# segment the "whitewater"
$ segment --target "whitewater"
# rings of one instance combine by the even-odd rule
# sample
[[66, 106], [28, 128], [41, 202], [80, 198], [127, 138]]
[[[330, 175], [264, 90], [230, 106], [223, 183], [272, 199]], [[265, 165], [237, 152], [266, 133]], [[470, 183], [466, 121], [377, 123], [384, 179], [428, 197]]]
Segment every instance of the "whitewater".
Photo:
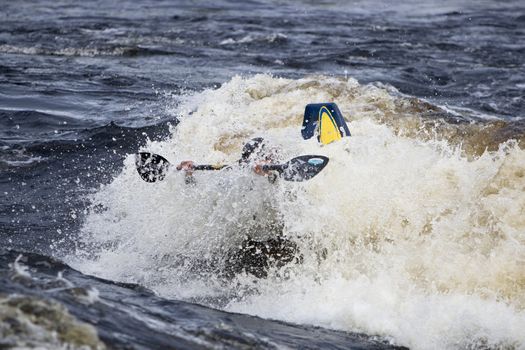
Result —
[[[79, 246], [65, 261], [85, 274], [146, 286], [162, 297], [194, 302], [227, 311], [353, 332], [361, 332], [414, 349], [437, 349], [492, 348], [525, 349], [525, 153], [519, 137], [502, 140], [480, 137], [503, 127], [499, 118], [458, 117], [452, 105], [445, 108], [399, 93], [395, 88], [381, 84], [361, 84], [353, 78], [318, 75], [292, 79], [260, 74], [249, 76], [236, 76], [219, 87], [179, 95], [166, 93], [163, 102], [167, 113], [177, 118], [166, 139], [147, 142], [142, 150], [161, 154], [174, 163], [190, 159], [202, 164], [232, 163], [238, 160], [243, 143], [256, 136], [263, 137], [286, 159], [303, 154], [321, 154], [330, 158], [329, 164], [315, 179], [300, 183], [278, 181], [274, 186], [262, 178], [241, 170], [196, 173], [197, 187], [186, 186], [182, 175], [173, 171], [164, 181], [153, 184], [143, 182], [136, 172], [133, 153], [127, 156], [121, 173], [88, 197], [90, 204], [79, 234]], [[244, 238], [266, 239], [275, 235], [277, 230], [299, 246], [301, 261], [272, 269], [266, 279], [243, 273], [226, 280], [220, 272], [225, 252], [238, 247]], [[352, 136], [322, 147], [314, 138], [304, 141], [299, 133], [306, 103], [336, 102], [347, 121]], [[200, 268], [205, 260], [213, 268]]]

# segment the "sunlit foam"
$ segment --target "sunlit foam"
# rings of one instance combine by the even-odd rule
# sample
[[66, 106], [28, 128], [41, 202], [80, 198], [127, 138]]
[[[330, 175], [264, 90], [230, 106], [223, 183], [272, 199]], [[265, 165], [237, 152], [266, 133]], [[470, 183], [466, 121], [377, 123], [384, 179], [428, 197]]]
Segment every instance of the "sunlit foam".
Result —
[[[244, 169], [196, 173], [197, 186], [186, 186], [182, 175], [174, 172], [155, 185], [143, 182], [135, 171], [132, 154], [127, 159], [122, 173], [91, 197], [92, 204], [79, 238], [87, 247], [68, 259], [80, 270], [113, 280], [139, 282], [166, 297], [195, 301], [237, 312], [382, 336], [415, 349], [498, 347], [521, 348], [525, 346], [525, 152], [511, 140], [493, 147], [494, 151], [469, 152], [478, 148], [474, 137], [470, 149], [459, 140], [462, 128], [480, 128], [469, 123], [425, 129], [425, 104], [417, 106], [378, 87], [360, 85], [355, 81], [322, 76], [293, 80], [261, 75], [249, 78], [236, 77], [219, 88], [181, 97], [182, 102], [170, 112], [182, 119], [169, 141], [151, 142], [143, 149], [163, 155], [174, 163], [191, 158], [200, 164], [233, 163], [239, 156], [243, 143], [252, 137], [261, 136], [278, 149], [283, 160], [302, 154], [320, 154], [330, 157], [329, 165], [314, 179], [301, 183], [279, 182], [274, 185]], [[272, 272], [266, 280], [242, 273], [225, 282], [220, 274], [221, 256], [238, 247], [246, 236], [262, 240], [276, 234], [278, 229], [299, 245], [303, 261]], [[335, 101], [348, 119], [352, 136], [321, 147], [314, 138], [304, 142], [299, 132], [306, 103]]]

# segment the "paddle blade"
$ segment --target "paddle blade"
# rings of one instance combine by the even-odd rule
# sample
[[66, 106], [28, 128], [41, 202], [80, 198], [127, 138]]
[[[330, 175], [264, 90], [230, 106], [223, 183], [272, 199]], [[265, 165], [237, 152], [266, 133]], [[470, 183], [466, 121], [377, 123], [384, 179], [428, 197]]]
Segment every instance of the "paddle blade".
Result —
[[146, 152], [140, 152], [136, 156], [135, 162], [137, 170], [139, 174], [144, 181], [152, 183], [158, 181], [162, 181], [165, 177], [170, 164], [165, 158], [157, 154], [150, 153]]
[[284, 164], [282, 173], [281, 174], [282, 178], [287, 181], [293, 181], [297, 182], [309, 180], [315, 176], [324, 169], [324, 167], [328, 164], [329, 158], [319, 155], [304, 155], [292, 159]]

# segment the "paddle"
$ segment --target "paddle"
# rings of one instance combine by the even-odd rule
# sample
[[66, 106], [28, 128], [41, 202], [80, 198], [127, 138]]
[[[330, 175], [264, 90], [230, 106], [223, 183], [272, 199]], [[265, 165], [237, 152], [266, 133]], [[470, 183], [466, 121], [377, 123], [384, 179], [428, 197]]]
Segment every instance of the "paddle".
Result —
[[294, 158], [283, 164], [267, 165], [263, 165], [262, 167], [264, 171], [277, 171], [284, 180], [298, 182], [308, 180], [315, 176], [327, 165], [329, 160], [327, 157], [319, 155], [302, 155]]
[[[327, 164], [329, 160], [327, 157], [318, 155], [305, 155], [296, 157], [283, 164], [263, 165], [263, 171], [277, 171], [282, 178], [287, 181], [294, 181], [296, 182], [308, 180], [317, 175]], [[162, 181], [167, 174], [170, 164], [168, 160], [157, 154], [146, 152], [141, 152], [136, 155], [135, 162], [138, 173], [144, 181], [152, 183], [158, 181]], [[230, 166], [226, 165], [195, 165], [193, 170], [220, 170]]]

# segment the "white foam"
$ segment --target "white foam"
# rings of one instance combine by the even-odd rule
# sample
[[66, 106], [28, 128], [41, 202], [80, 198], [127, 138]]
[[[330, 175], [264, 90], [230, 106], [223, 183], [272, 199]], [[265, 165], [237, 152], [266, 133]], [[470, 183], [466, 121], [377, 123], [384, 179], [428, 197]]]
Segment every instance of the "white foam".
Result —
[[277, 41], [282, 41], [288, 38], [285, 34], [281, 33], [270, 33], [272, 34], [257, 35], [249, 34], [241, 38], [237, 39], [229, 38], [223, 40], [218, 44], [221, 45], [244, 44], [248, 43], [257, 42], [262, 42], [273, 43]]
[[[449, 142], [402, 137], [383, 121], [417, 115], [417, 110], [378, 86], [361, 86], [353, 79], [314, 77], [292, 80], [260, 75], [249, 78], [236, 77], [219, 88], [183, 97], [173, 113], [182, 119], [169, 141], [148, 143], [147, 150], [164, 155], [173, 163], [190, 158], [200, 163], [235, 162], [243, 143], [251, 137], [261, 136], [280, 149], [283, 160], [301, 154], [322, 154], [331, 158], [327, 168], [315, 178], [305, 183], [280, 182], [273, 187], [264, 179], [243, 171], [197, 172], [198, 187], [186, 187], [180, 174], [172, 173], [163, 181], [152, 185], [141, 181], [135, 170], [132, 155], [126, 159], [123, 172], [91, 198], [95, 208], [87, 218], [81, 235], [91, 249], [69, 260], [80, 270], [107, 278], [141, 283], [165, 296], [213, 304], [219, 297], [228, 299], [226, 310], [382, 336], [416, 349], [466, 348], [483, 346], [524, 348], [525, 344], [525, 242], [525, 152], [513, 143], [502, 144], [498, 151], [471, 158]], [[219, 257], [239, 245], [246, 234], [262, 238], [272, 234], [269, 228], [274, 221], [282, 222], [285, 233], [299, 245], [304, 261], [259, 281], [248, 275], [238, 275], [234, 281], [224, 284], [218, 276], [196, 273], [194, 261]], [[334, 100], [347, 118], [353, 136], [320, 148], [315, 139], [304, 141], [299, 134], [305, 104]]]
[[32, 277], [27, 266], [21, 263], [20, 260], [24, 257], [21, 253], [15, 260], [14, 262], [9, 264], [9, 268], [11, 269], [12, 273], [12, 274], [11, 278], [15, 279], [18, 278], [27, 279], [31, 279]]
[[19, 160], [10, 160], [0, 159], [0, 161], [2, 161], [6, 163], [11, 166], [24, 166], [29, 165], [43, 161], [45, 158], [38, 156], [36, 157], [28, 157], [27, 159]]
[[103, 48], [93, 48], [87, 47], [81, 48], [67, 47], [59, 49], [51, 49], [40, 47], [24, 47], [5, 44], [0, 44], [0, 52], [4, 53], [13, 54], [36, 55], [44, 55], [67, 56], [80, 56], [84, 57], [107, 56], [124, 56], [129, 49], [125, 47]]

